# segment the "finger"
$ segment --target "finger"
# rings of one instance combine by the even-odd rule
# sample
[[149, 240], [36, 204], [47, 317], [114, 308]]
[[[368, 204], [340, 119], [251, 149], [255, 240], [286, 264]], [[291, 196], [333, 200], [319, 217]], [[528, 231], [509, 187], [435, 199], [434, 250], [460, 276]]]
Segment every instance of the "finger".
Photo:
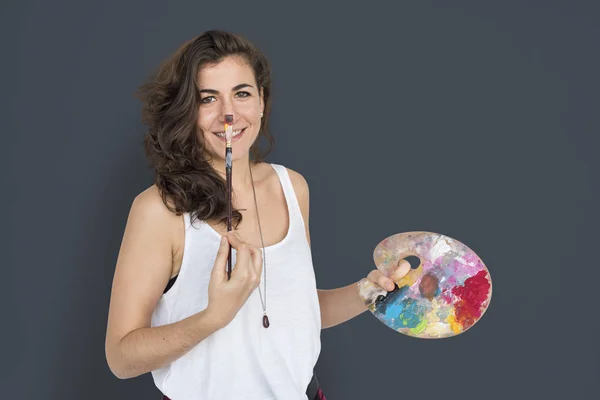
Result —
[[367, 279], [375, 283], [376, 283], [379, 278], [382, 274], [378, 269], [374, 269], [376, 270], [373, 270], [368, 274]]
[[395, 289], [395, 282], [391, 279], [385, 276], [381, 271], [377, 270], [373, 270], [368, 276], [368, 279], [377, 284], [383, 288], [389, 291], [391, 291]]
[[220, 244], [218, 250], [212, 273], [218, 281], [223, 281], [225, 278], [227, 262], [229, 251], [229, 244], [227, 238], [222, 235]]
[[234, 270], [232, 273], [232, 280], [234, 273], [236, 277], [244, 279], [248, 276], [248, 267], [247, 265], [250, 259], [250, 253], [248, 249], [246, 244], [240, 243], [236, 252], [236, 261]]
[[249, 258], [249, 264], [248, 273], [250, 280], [257, 285], [258, 285], [261, 272], [262, 259], [261, 254], [261, 250], [251, 245], [246, 244], [246, 249], [248, 250]]
[[[252, 286], [250, 287], [255, 288], [258, 284], [259, 280], [255, 270], [253, 266], [250, 266], [248, 269], [248, 273], [247, 277], [248, 283]], [[252, 260], [250, 260], [250, 263], [252, 263]]]
[[403, 259], [398, 263], [398, 266], [393, 272], [390, 277], [393, 281], [398, 281], [404, 277], [411, 269], [411, 265], [410, 264], [407, 260]]
[[262, 250], [258, 248], [253, 248], [251, 252], [252, 256], [253, 263], [254, 269], [258, 277], [261, 277], [263, 266], [263, 257]]

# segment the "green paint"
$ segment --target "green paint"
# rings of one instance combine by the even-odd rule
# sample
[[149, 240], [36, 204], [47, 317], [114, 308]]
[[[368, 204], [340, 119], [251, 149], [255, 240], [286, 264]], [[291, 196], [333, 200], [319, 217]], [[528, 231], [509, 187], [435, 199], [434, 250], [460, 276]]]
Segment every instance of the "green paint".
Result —
[[411, 333], [415, 334], [419, 334], [420, 333], [425, 329], [427, 325], [427, 321], [426, 319], [422, 319], [420, 323], [415, 327], [410, 329]]

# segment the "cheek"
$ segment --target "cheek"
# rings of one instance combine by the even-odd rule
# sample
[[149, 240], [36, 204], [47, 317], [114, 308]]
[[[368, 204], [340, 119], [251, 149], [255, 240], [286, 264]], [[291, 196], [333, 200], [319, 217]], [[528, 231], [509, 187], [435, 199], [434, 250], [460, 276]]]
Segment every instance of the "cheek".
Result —
[[199, 135], [202, 136], [202, 139], [206, 148], [212, 150], [210, 151], [214, 151], [219, 146], [219, 142], [218, 138], [209, 131], [202, 131], [204, 132], [199, 132]]
[[215, 126], [214, 121], [217, 117], [215, 112], [207, 111], [203, 110], [199, 112], [197, 120], [197, 135], [201, 137], [205, 143], [205, 144], [209, 145], [211, 137], [214, 137], [211, 132], [211, 128]]
[[254, 121], [259, 114], [261, 109], [259, 101], [246, 101], [243, 103], [238, 104], [236, 110], [240, 116], [249, 121]]
[[198, 111], [197, 124], [201, 129], [206, 130], [213, 124], [214, 120], [218, 118], [216, 111], [210, 110], [202, 109]]

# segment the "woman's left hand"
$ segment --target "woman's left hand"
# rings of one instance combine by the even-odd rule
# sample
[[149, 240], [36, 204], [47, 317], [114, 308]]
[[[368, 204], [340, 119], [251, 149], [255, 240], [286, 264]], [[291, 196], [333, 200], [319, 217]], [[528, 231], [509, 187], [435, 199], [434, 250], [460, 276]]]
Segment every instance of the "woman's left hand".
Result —
[[390, 277], [386, 277], [379, 269], [374, 269], [368, 274], [367, 279], [374, 284], [388, 291], [393, 291], [395, 288], [395, 284], [407, 274], [411, 270], [411, 266], [409, 262], [404, 259], [401, 259], [398, 264], [398, 265], [393, 271]]

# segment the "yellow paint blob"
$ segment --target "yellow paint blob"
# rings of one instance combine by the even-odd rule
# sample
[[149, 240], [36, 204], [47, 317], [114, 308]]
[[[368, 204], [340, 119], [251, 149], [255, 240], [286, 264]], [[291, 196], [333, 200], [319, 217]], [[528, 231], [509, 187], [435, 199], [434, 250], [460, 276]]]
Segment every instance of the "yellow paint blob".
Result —
[[459, 322], [457, 321], [456, 320], [454, 314], [452, 314], [448, 316], [447, 321], [450, 325], [453, 332], [457, 334], [461, 332], [461, 326]]
[[396, 283], [400, 288], [407, 285], [412, 286], [417, 280], [420, 276], [421, 276], [423, 268], [421, 264], [419, 267], [413, 270], [412, 269], [403, 277], [397, 281], [396, 282]]

